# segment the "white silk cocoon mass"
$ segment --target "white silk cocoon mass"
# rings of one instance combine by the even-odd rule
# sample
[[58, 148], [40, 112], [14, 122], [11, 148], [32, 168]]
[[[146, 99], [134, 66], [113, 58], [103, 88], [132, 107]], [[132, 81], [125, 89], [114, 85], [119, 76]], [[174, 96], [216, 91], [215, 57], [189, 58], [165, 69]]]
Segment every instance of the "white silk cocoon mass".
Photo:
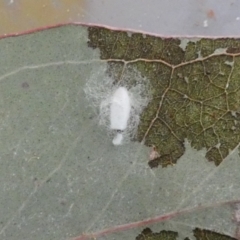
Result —
[[130, 97], [128, 91], [125, 87], [119, 87], [114, 93], [112, 97], [111, 105], [110, 110], [110, 128], [116, 130], [125, 130], [127, 127], [127, 123], [130, 115], [131, 105]]

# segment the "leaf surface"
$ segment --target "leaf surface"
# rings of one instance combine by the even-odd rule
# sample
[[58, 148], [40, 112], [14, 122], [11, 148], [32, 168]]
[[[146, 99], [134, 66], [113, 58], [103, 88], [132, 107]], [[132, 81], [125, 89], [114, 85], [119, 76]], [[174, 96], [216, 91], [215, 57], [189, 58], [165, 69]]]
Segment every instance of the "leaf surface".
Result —
[[[233, 215], [240, 197], [239, 183], [240, 179], [239, 171], [238, 140], [239, 125], [238, 121], [239, 67], [239, 51], [232, 41], [232, 52], [225, 52], [226, 43], [210, 40], [201, 53], [203, 59], [199, 60], [198, 46], [205, 42], [192, 43], [186, 51], [181, 50], [179, 40], [164, 40], [136, 35], [128, 36], [129, 44], [125, 42], [126, 33], [107, 31], [108, 38], [100, 32], [105, 30], [71, 26], [67, 26], [12, 38], [8, 38], [0, 40], [1, 58], [0, 78], [1, 154], [0, 185], [1, 191], [0, 206], [0, 233], [1, 239], [68, 239], [79, 235], [78, 239], [87, 239], [92, 236], [98, 239], [134, 239], [146, 226], [158, 232], [162, 229], [176, 231], [180, 237], [192, 237], [192, 230], [197, 227], [219, 232], [233, 237], [237, 230], [237, 223], [233, 221]], [[169, 160], [176, 160], [174, 164], [151, 169], [148, 164], [150, 149], [136, 140], [115, 148], [105, 128], [99, 125], [99, 116], [89, 102], [84, 91], [89, 79], [94, 78], [100, 86], [107, 77], [111, 76], [114, 80], [125, 73], [131, 74], [132, 66], [150, 81], [153, 90], [153, 99], [143, 113], [137, 138], [145, 140], [146, 145], [155, 144], [161, 156], [175, 150], [174, 146], [181, 150]], [[217, 119], [221, 124], [209, 122], [218, 133], [214, 135], [211, 142], [207, 136], [202, 137], [198, 146], [194, 142], [195, 135], [185, 134], [183, 115], [192, 125], [196, 116], [198, 125], [192, 131], [206, 125], [201, 115], [206, 113], [194, 99], [201, 98], [204, 103], [208, 101], [205, 96], [207, 79], [209, 79], [209, 86], [220, 91], [216, 98], [209, 93], [210, 104], [202, 104], [202, 108], [209, 106], [217, 112]], [[216, 165], [206, 159], [210, 150], [214, 148], [215, 139], [221, 143], [220, 152], [223, 144], [227, 150], [221, 158], [213, 154]], [[231, 64], [234, 60], [234, 67], [227, 65], [224, 79], [219, 74], [220, 66], [225, 62]], [[149, 125], [161, 109], [163, 119], [161, 127], [157, 123], [157, 118]], [[215, 76], [208, 78], [202, 70], [209, 67]], [[177, 112], [176, 108], [192, 112], [193, 116]], [[232, 139], [229, 130], [234, 124], [236, 133]], [[181, 74], [189, 78], [189, 82], [182, 83]], [[174, 119], [165, 124], [171, 110]], [[230, 88], [231, 93], [227, 93], [221, 102], [221, 95]], [[200, 78], [193, 84], [194, 74]], [[184, 99], [184, 94], [188, 94], [187, 103]], [[159, 110], [159, 101], [164, 107]], [[209, 140], [208, 145], [204, 143], [203, 139]], [[227, 116], [222, 116], [222, 108]], [[137, 45], [140, 38], [142, 45]], [[139, 84], [133, 81], [128, 84]], [[224, 101], [230, 104], [223, 106]], [[236, 113], [230, 116], [233, 109]], [[204, 127], [203, 133], [208, 134]], [[135, 47], [130, 47], [134, 41]], [[191, 52], [194, 47], [197, 52]], [[194, 110], [188, 110], [189, 105]], [[94, 30], [100, 35], [93, 34]], [[118, 34], [118, 38], [111, 42]], [[159, 72], [153, 69], [158, 68]]]

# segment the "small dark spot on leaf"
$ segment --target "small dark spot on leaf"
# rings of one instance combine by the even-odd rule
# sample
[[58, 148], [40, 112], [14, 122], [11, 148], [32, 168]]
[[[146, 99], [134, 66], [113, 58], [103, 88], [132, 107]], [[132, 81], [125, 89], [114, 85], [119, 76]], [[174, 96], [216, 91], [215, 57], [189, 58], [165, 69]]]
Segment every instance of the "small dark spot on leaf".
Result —
[[60, 202], [60, 204], [64, 206], [65, 204], [66, 206], [66, 200], [64, 199], [63, 198]]
[[160, 157], [157, 158], [148, 162], [149, 167], [152, 168], [157, 168], [158, 166], [159, 164], [160, 166], [159, 160], [160, 162]]
[[29, 88], [29, 84], [26, 82], [24, 82], [21, 84], [22, 88], [26, 89]]
[[46, 180], [46, 184], [47, 183], [51, 181], [51, 178], [50, 178]]

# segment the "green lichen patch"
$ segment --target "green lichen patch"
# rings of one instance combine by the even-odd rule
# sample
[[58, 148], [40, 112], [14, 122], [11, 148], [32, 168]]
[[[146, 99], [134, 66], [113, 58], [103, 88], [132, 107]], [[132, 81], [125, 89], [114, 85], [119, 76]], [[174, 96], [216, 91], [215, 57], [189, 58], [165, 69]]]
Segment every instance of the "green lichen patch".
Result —
[[150, 228], [145, 228], [136, 238], [136, 240], [176, 240], [178, 235], [176, 232], [168, 231], [162, 231], [158, 233], [154, 233]]
[[89, 47], [98, 48], [102, 59], [109, 64], [108, 73], [115, 81], [119, 81], [127, 66], [137, 70], [150, 81], [152, 96], [152, 100], [145, 109], [141, 116], [141, 122], [139, 126], [137, 139], [149, 146], [154, 145], [160, 155], [154, 162], [153, 166], [174, 164], [184, 152], [183, 141], [187, 138], [195, 149], [206, 148], [207, 152], [206, 157], [217, 165], [239, 144], [240, 140], [240, 41], [236, 39], [204, 39], [194, 42], [189, 42], [184, 51], [180, 46], [181, 40], [177, 39], [164, 39], [136, 33], [128, 34], [126, 32], [116, 31], [100, 28], [89, 28]]
[[[149, 228], [145, 228], [136, 238], [136, 240], [173, 240], [177, 239], [178, 235], [177, 233], [172, 231], [168, 231], [154, 232]], [[196, 240], [234, 240], [236, 239], [231, 237], [224, 235], [211, 231], [197, 228], [193, 230], [193, 234]], [[185, 240], [188, 240], [188, 238], [185, 238]]]
[[193, 231], [194, 233], [194, 237], [195, 235], [196, 240], [236, 240], [236, 239], [225, 235], [219, 234], [218, 233], [206, 230], [202, 230], [202, 229], [197, 228]]

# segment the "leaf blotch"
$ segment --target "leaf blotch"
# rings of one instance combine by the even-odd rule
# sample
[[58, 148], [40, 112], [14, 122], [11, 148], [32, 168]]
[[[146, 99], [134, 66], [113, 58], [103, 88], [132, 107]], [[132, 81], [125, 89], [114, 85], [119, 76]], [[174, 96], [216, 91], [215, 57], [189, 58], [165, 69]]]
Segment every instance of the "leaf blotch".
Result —
[[236, 239], [225, 235], [214, 232], [208, 230], [204, 230], [197, 228], [193, 231], [194, 233], [194, 237], [195, 235], [196, 240], [236, 240]]
[[154, 233], [150, 228], [145, 228], [136, 238], [136, 240], [176, 240], [178, 236], [179, 235], [175, 232], [171, 231], [162, 231], [158, 233]]
[[235, 39], [203, 39], [196, 42], [190, 42], [184, 52], [179, 46], [181, 40], [172, 38], [164, 39], [138, 33], [127, 34], [126, 32], [109, 30], [101, 28], [89, 28], [89, 47], [100, 49], [101, 59], [106, 60], [108, 64], [108, 73], [116, 82], [120, 81], [127, 64], [140, 71], [141, 75], [150, 81], [152, 88], [152, 100], [142, 113], [138, 133], [137, 140], [142, 141], [148, 146], [155, 145], [160, 157], [154, 161], [149, 163], [153, 167], [160, 165], [164, 166], [175, 163], [183, 154], [185, 150], [183, 145], [184, 139], [188, 139], [193, 147], [198, 150], [205, 148], [207, 152], [206, 157], [218, 166], [238, 144], [240, 139], [240, 42]]
[[27, 82], [23, 82], [21, 85], [22, 88], [27, 89], [29, 88], [29, 84]]

